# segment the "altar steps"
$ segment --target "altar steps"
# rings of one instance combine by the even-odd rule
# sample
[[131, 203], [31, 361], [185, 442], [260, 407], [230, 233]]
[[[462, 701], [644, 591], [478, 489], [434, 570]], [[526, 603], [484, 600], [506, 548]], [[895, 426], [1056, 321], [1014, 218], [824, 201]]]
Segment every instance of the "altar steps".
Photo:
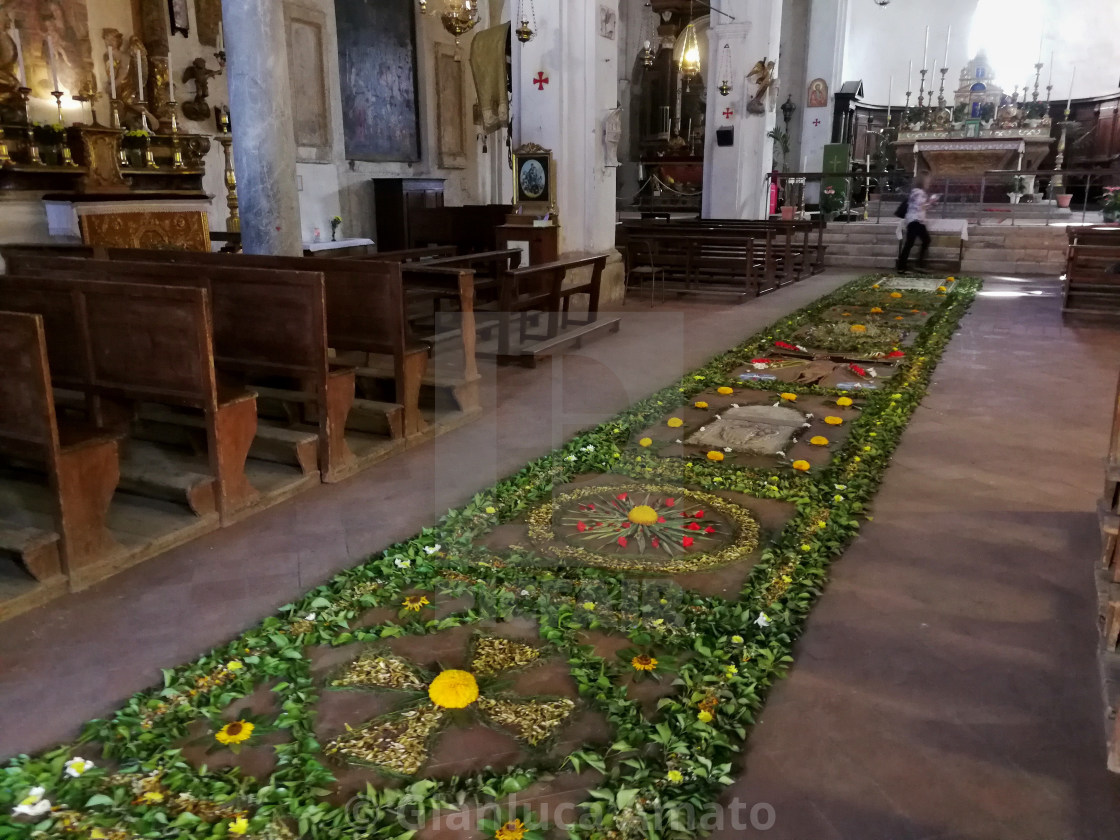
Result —
[[[930, 270], [983, 276], [993, 274], [1062, 275], [1065, 269], [1067, 242], [1064, 226], [1029, 225], [1015, 226], [970, 226], [968, 241], [963, 242], [963, 258], [959, 240], [955, 237], [934, 235], [930, 251]], [[826, 247], [825, 262], [826, 266], [893, 270], [898, 252], [897, 221], [830, 223], [823, 236]], [[917, 258], [917, 245], [912, 260]]]

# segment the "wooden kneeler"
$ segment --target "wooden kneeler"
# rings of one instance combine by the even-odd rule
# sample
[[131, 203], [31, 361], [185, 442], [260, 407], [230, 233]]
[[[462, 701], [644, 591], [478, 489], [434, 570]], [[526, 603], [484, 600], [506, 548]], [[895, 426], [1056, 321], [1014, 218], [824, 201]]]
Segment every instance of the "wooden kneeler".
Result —
[[[56, 521], [61, 541], [63, 562], [67, 576], [78, 577], [83, 568], [104, 559], [121, 549], [106, 527], [109, 506], [119, 480], [118, 436], [58, 421], [53, 400], [42, 315], [0, 312], [0, 357], [5, 360], [0, 377], [0, 451], [14, 459], [45, 465], [56, 502]], [[39, 554], [27, 569], [37, 580], [47, 581], [63, 572], [46, 554]]]

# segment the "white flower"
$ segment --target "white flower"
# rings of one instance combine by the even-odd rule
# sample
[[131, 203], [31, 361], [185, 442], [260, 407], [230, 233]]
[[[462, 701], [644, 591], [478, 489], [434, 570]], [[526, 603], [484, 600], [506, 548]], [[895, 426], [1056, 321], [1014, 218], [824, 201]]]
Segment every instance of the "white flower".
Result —
[[769, 617], [764, 613], [760, 613], [760, 614], [754, 623], [760, 627], [763, 628], [769, 627], [771, 625], [771, 621]]
[[786, 453], [784, 451], [780, 451], [776, 453], [777, 456], [782, 458], [786, 457]]
[[12, 814], [17, 815], [36, 817], [40, 816], [51, 811], [53, 806], [49, 800], [44, 798], [45, 787], [37, 786], [30, 789], [27, 796], [18, 803], [13, 809]]
[[315, 621], [317, 617], [316, 613], [312, 612], [304, 616], [303, 620], [306, 621], [311, 622]]
[[869, 374], [872, 378], [876, 378], [878, 376], [877, 372], [874, 368], [870, 368], [868, 372], [869, 372]]
[[402, 557], [398, 557], [394, 560], [394, 564], [397, 568], [406, 569], [411, 567], [411, 561]]
[[595, 449], [593, 445], [588, 445], [586, 446], [581, 448], [581, 451], [590, 453], [595, 451]]
[[523, 596], [529, 596], [530, 592], [526, 589], [522, 589], [520, 594]]
[[733, 452], [733, 449], [730, 447], [725, 447], [724, 452], [729, 454]]
[[575, 455], [570, 455], [566, 457], [566, 461], [573, 462], [577, 460]]
[[731, 406], [732, 408], [736, 408], [736, 409], [740, 407], [740, 405], [735, 403], [732, 403]]
[[811, 428], [812, 423], [807, 422], [803, 424], [802, 428]]
[[425, 546], [423, 549], [426, 554], [430, 556], [435, 554], [441, 550], [441, 544], [436, 544], [433, 546]]
[[814, 418], [814, 414], [810, 413], [806, 415], [807, 420], [808, 419], [811, 420]]
[[847, 485], [839, 484], [834, 485], [834, 486], [837, 491], [842, 491], [847, 489]]
[[91, 769], [96, 765], [92, 762], [79, 757], [75, 757], [65, 763], [65, 774], [73, 778], [77, 778], [84, 774], [87, 770]]
[[701, 426], [703, 427], [700, 427], [699, 431], [702, 432], [706, 431], [706, 426]]
[[680, 439], [676, 439], [675, 443], [677, 444], [681, 444], [684, 442]]
[[756, 370], [765, 370], [770, 366], [765, 363], [753, 363], [752, 367]]
[[715, 418], [716, 420], [720, 420], [722, 419], [721, 415], [717, 414], [716, 413]]

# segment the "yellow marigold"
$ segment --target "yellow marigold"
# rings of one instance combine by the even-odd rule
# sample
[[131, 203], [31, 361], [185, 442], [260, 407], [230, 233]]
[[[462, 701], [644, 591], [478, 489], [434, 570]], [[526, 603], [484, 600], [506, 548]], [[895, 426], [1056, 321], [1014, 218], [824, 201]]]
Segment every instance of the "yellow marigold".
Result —
[[781, 393], [780, 395], [781, 399], [792, 402], [796, 402], [798, 398], [797, 394], [791, 393]]
[[666, 773], [666, 780], [672, 784], [678, 784], [683, 781], [684, 776], [679, 770], [671, 770]]
[[722, 462], [725, 458], [724, 453], [717, 451], [712, 450], [707, 453], [707, 459], [714, 462]]
[[836, 404], [840, 407], [849, 407], [853, 405], [853, 400], [848, 397], [841, 397], [837, 399]]
[[859, 324], [852, 324], [849, 330], [853, 333], [866, 333], [867, 329], [866, 326]]
[[795, 470], [805, 472], [809, 471], [811, 467], [810, 463], [804, 460], [798, 460], [793, 462], [792, 467]]
[[829, 425], [836, 426], [842, 425], [844, 421], [841, 417], [829, 416], [825, 418], [825, 422]]
[[244, 817], [239, 817], [229, 823], [228, 830], [229, 834], [238, 836], [242, 836], [248, 833], [249, 827], [249, 821]]
[[951, 276], [946, 279], [949, 283], [955, 282], [955, 277]]
[[633, 668], [638, 671], [651, 672], [657, 667], [658, 663], [657, 659], [648, 655], [640, 655], [632, 658], [631, 663]]
[[642, 526], [651, 526], [657, 523], [659, 516], [655, 509], [646, 505], [640, 505], [633, 508], [628, 514], [628, 518], [631, 523]]
[[875, 290], [878, 290], [880, 287], [880, 285], [878, 284], [874, 284], [871, 288]]
[[515, 819], [507, 822], [497, 829], [494, 835], [495, 840], [523, 840], [526, 833], [526, 827], [521, 819]]
[[679, 428], [683, 426], [684, 422], [681, 418], [673, 417], [668, 420], [667, 423], [668, 427], [673, 428]]
[[215, 739], [220, 743], [225, 745], [238, 744], [245, 742], [251, 737], [255, 728], [255, 724], [245, 721], [237, 721], [226, 724], [215, 735]]
[[651, 447], [653, 442], [651, 438], [645, 437], [639, 440], [639, 446], [646, 448]]
[[880, 314], [883, 312], [882, 308], [878, 307], [874, 307], [870, 310], [871, 314]]
[[722, 386], [717, 389], [718, 394], [726, 396], [734, 394], [734, 389], [726, 386]]
[[829, 445], [829, 440], [822, 436], [815, 436], [809, 441], [811, 445], [818, 446], [825, 446]]
[[698, 713], [697, 717], [700, 722], [705, 723], [709, 723], [713, 720], [713, 716], [711, 712], [704, 710]]
[[402, 602], [402, 606], [406, 611], [419, 612], [421, 608], [430, 604], [429, 600], [426, 596], [420, 595], [412, 595], [406, 597]]
[[896, 292], [891, 292], [890, 297], [894, 299], [901, 299], [903, 296], [901, 292], [900, 292], [894, 291]]
[[157, 791], [146, 791], [139, 797], [138, 801], [143, 804], [157, 804], [163, 802], [165, 798], [164, 793]]
[[232, 660], [226, 664], [226, 669], [230, 671], [235, 671], [243, 669], [245, 667], [243, 663], [237, 660]]
[[698, 401], [694, 403], [694, 407], [698, 409], [705, 409], [709, 408], [709, 404], [704, 401]]
[[947, 292], [947, 287], [943, 286], [939, 286], [937, 290], [938, 292], [943, 294]]
[[445, 670], [436, 677], [428, 688], [429, 699], [438, 707], [452, 709], [460, 709], [468, 707], [478, 699], [479, 693], [477, 682], [474, 676], [468, 672], [460, 670]]

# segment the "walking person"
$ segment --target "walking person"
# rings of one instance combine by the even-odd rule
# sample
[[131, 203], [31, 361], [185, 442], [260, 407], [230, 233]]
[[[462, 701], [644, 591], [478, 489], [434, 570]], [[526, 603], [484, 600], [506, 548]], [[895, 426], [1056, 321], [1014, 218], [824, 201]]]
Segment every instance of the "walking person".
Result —
[[919, 267], [924, 267], [930, 246], [931, 238], [926, 224], [928, 207], [936, 202], [938, 196], [930, 196], [928, 192], [931, 176], [927, 173], [922, 175], [910, 192], [905, 219], [905, 238], [895, 267], [900, 273], [908, 271], [908, 261], [915, 241], [922, 240], [918, 259]]

